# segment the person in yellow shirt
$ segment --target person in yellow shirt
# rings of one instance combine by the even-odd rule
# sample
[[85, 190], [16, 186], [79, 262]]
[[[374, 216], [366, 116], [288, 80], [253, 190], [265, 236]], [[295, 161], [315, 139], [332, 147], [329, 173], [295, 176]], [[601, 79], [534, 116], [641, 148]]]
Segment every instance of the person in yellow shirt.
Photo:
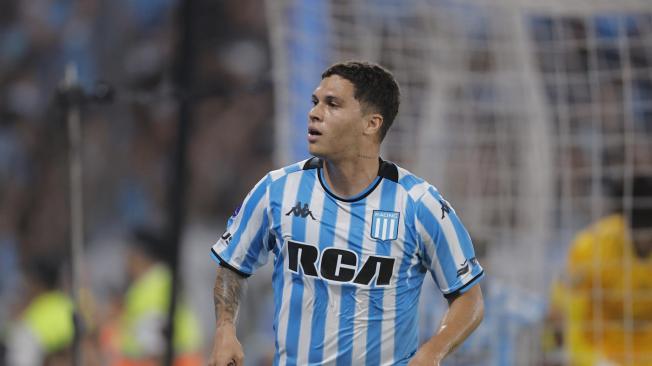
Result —
[[[135, 230], [127, 261], [127, 270], [131, 283], [125, 295], [117, 332], [117, 343], [120, 354], [113, 366], [152, 366], [161, 364], [165, 351], [165, 340], [164, 336], [171, 286], [171, 271], [159, 257], [163, 248], [161, 238], [149, 230]], [[201, 345], [199, 323], [196, 317], [180, 299], [174, 319], [175, 325], [175, 337], [173, 341], [175, 349], [174, 366], [198, 366], [203, 364], [200, 347]]]
[[[652, 366], [652, 177], [640, 177], [632, 179], [632, 209], [627, 212], [619, 212], [603, 218], [579, 233], [570, 247], [565, 279], [557, 289], [557, 301], [561, 306], [564, 322], [564, 344], [571, 365], [615, 365]], [[616, 198], [622, 200], [621, 190]]]
[[69, 296], [59, 289], [59, 268], [57, 260], [49, 256], [31, 258], [24, 268], [25, 282], [26, 286], [24, 304], [20, 309], [18, 318], [9, 325], [6, 343], [7, 348], [6, 361], [8, 365], [17, 366], [38, 366], [69, 365], [72, 360], [72, 346], [75, 331], [73, 321], [73, 304]]

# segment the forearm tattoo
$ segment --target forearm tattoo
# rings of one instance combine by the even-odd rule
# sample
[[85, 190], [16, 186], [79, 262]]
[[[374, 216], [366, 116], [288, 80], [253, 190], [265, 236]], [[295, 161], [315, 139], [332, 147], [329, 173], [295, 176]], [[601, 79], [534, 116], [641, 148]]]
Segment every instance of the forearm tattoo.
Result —
[[220, 266], [217, 270], [214, 288], [214, 296], [215, 314], [217, 323], [230, 322], [235, 323], [238, 313], [240, 302], [246, 287], [246, 279], [232, 271]]

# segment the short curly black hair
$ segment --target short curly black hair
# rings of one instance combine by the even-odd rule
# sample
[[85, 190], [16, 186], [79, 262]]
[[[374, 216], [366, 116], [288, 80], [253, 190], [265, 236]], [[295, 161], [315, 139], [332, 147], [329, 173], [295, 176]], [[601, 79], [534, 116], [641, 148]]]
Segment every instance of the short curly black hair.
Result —
[[339, 76], [351, 82], [354, 87], [354, 98], [362, 104], [364, 108], [370, 108], [381, 114], [383, 118], [383, 122], [380, 129], [380, 142], [384, 139], [398, 112], [400, 101], [400, 92], [398, 84], [390, 71], [377, 64], [364, 61], [347, 61], [332, 65], [321, 74], [322, 79], [334, 75]]

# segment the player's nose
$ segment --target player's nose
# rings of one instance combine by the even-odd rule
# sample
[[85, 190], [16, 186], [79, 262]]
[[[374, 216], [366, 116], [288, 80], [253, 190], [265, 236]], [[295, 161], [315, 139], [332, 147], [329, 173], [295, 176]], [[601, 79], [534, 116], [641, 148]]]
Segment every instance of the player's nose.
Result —
[[311, 122], [321, 122], [323, 119], [323, 115], [322, 110], [320, 106], [320, 104], [316, 104], [316, 105], [312, 107], [308, 115], [310, 123]]

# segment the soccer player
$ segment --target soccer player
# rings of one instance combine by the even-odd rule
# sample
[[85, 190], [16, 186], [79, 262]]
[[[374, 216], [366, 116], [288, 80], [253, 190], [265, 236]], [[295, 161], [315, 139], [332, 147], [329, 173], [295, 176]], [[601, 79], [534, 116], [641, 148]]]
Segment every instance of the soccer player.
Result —
[[[402, 168], [379, 157], [381, 143], [397, 114], [399, 105], [399, 87], [390, 72], [375, 64], [352, 61], [333, 65], [325, 71], [312, 97], [313, 106], [308, 116], [307, 137], [312, 158], [269, 173], [253, 188], [228, 222], [226, 231], [212, 248], [212, 258], [218, 262], [214, 291], [216, 327], [210, 365], [243, 365], [243, 350], [236, 336], [235, 322], [246, 279], [274, 253], [274, 272], [272, 278], [274, 293], [275, 365], [437, 365], [479, 325], [483, 315], [483, 301], [479, 283], [484, 271], [476, 259], [470, 237], [453, 209], [436, 188]], [[429, 271], [450, 303], [436, 334], [417, 350], [417, 304], [425, 273]]]
[[[566, 277], [567, 281], [561, 285], [556, 305], [560, 308], [564, 321], [564, 343], [572, 365], [619, 365], [652, 366], [652, 177], [637, 176], [632, 181], [632, 212], [619, 212], [600, 219], [578, 234], [570, 247]], [[622, 199], [623, 189], [617, 189], [616, 198]]]

